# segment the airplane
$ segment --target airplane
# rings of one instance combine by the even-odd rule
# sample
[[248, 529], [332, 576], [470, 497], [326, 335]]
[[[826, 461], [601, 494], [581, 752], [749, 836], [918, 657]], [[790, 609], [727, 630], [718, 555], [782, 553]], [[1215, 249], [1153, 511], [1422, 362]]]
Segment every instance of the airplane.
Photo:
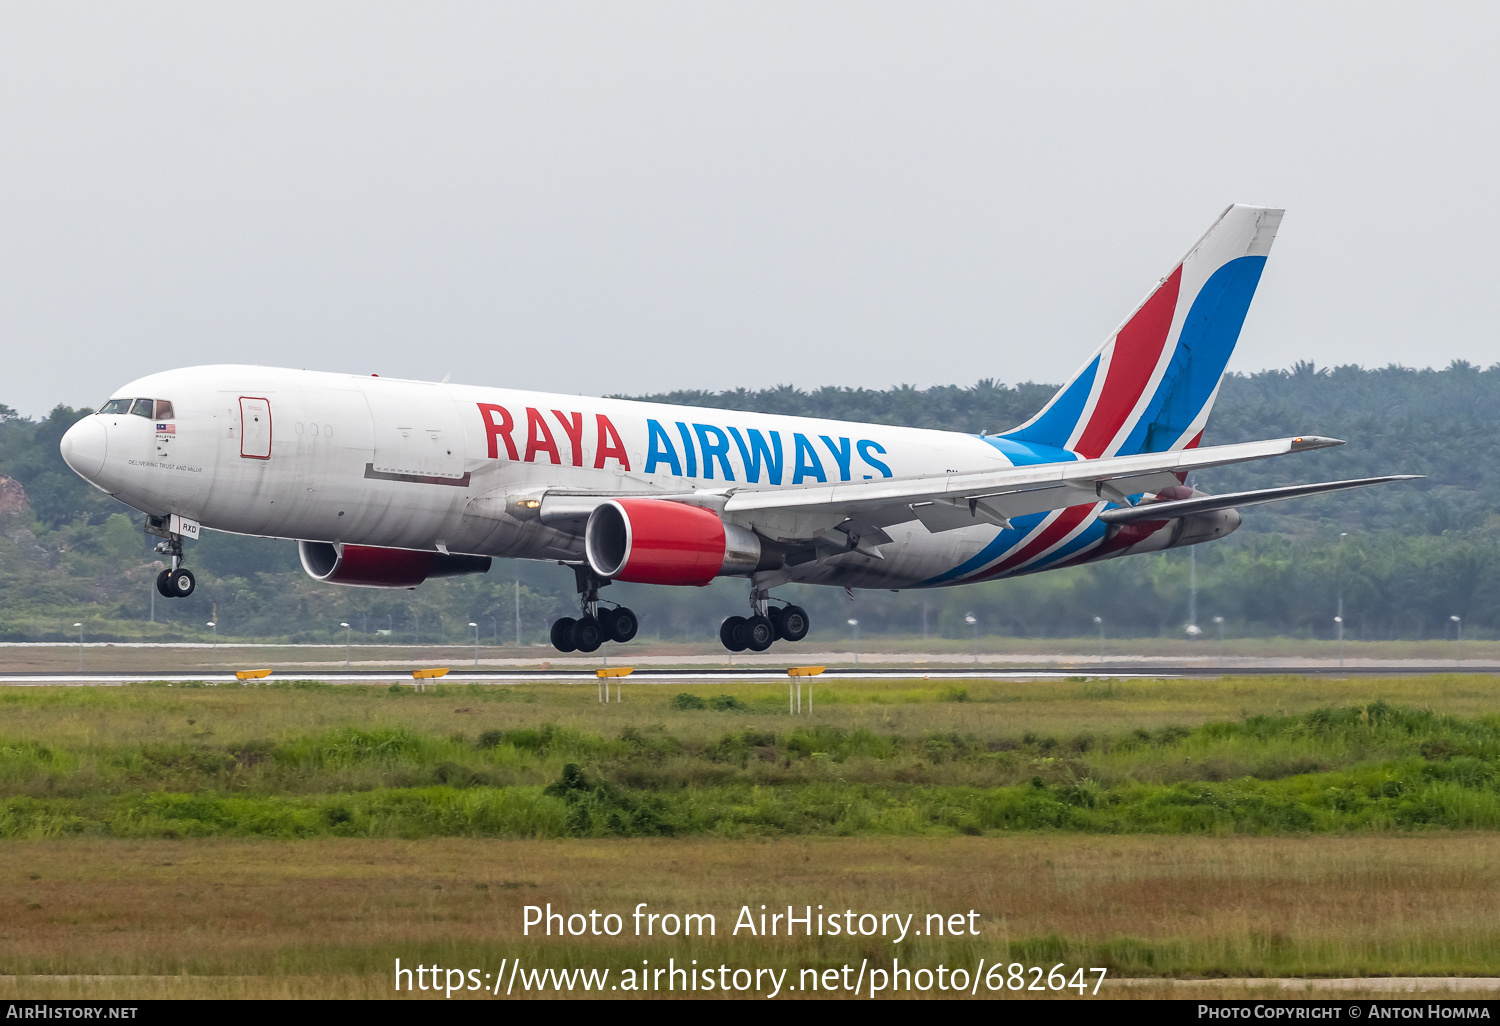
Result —
[[202, 366], [150, 374], [124, 386], [61, 439], [61, 456], [86, 481], [147, 515], [145, 528], [171, 563], [156, 578], [162, 596], [188, 596], [196, 587], [182, 545], [205, 529], [297, 541], [304, 571], [320, 582], [360, 587], [410, 589], [429, 579], [488, 572], [494, 557], [556, 561], [574, 572], [581, 614], [554, 621], [550, 640], [559, 651], [589, 652], [634, 638], [640, 623], [631, 609], [598, 598], [613, 580], [691, 588], [728, 575], [749, 582], [749, 615], [724, 618], [718, 637], [729, 651], [764, 651], [777, 641], [799, 642], [811, 628], [806, 611], [769, 593], [787, 583], [890, 590], [955, 586], [1212, 541], [1236, 530], [1244, 506], [1410, 478], [1399, 475], [1208, 495], [1186, 485], [1192, 471], [1343, 444], [1313, 435], [1212, 446], [1199, 444], [1284, 211], [1232, 204], [1034, 418], [1009, 431], [969, 433], [865, 424], [370, 376], [234, 365]]

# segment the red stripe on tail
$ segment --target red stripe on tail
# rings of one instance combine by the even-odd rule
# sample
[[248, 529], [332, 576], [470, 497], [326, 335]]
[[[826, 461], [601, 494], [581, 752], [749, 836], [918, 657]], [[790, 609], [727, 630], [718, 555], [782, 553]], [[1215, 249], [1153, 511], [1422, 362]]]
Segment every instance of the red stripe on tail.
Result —
[[1180, 288], [1182, 269], [1180, 264], [1117, 334], [1106, 379], [1088, 423], [1073, 449], [1085, 458], [1091, 459], [1100, 457], [1134, 410], [1158, 363], [1171, 326]]

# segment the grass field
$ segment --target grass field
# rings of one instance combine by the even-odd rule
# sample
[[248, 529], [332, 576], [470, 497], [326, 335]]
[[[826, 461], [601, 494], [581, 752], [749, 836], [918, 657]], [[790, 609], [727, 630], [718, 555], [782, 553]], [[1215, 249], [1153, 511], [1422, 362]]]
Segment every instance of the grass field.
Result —
[[[345, 685], [52, 687], [0, 690], [0, 977], [0, 996], [377, 996], [391, 992], [394, 958], [487, 970], [506, 957], [539, 967], [622, 967], [671, 958], [800, 969], [899, 955], [911, 965], [1006, 963], [1109, 967], [1114, 975], [1227, 977], [1496, 975], [1500, 962], [1500, 725], [1492, 676], [1344, 679], [1286, 677], [1203, 680], [940, 681], [892, 680], [816, 683], [811, 715], [788, 714], [786, 684], [724, 682], [711, 688], [624, 684], [624, 703], [599, 705], [593, 683], [395, 688]], [[741, 903], [914, 912], [980, 912], [980, 937], [885, 940], [723, 937]], [[550, 902], [566, 910], [714, 912], [722, 933], [714, 939], [521, 938], [520, 906]]]
[[[434, 840], [168, 841], [77, 840], [9, 843], [0, 849], [0, 963], [9, 974], [171, 977], [127, 980], [0, 980], [0, 998], [60, 996], [351, 996], [393, 996], [395, 962], [491, 970], [516, 957], [526, 966], [614, 968], [698, 959], [701, 964], [824, 968], [862, 960], [932, 967], [990, 962], [1108, 967], [1119, 976], [1493, 975], [1500, 951], [1500, 839], [1488, 834], [1339, 838], [1087, 837], [1031, 834], [990, 838], [539, 841]], [[910, 938], [899, 946], [878, 938], [754, 938], [728, 934], [740, 904], [926, 912], [982, 911], [977, 938]], [[656, 910], [713, 912], [719, 924], [714, 938], [522, 938], [522, 906], [550, 904], [559, 909], [630, 912], [639, 901]]]

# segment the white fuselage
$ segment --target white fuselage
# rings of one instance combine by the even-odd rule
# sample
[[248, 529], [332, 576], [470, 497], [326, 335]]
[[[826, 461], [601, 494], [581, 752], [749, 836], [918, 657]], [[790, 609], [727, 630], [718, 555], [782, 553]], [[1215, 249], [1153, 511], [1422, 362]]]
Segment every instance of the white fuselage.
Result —
[[[152, 515], [177, 514], [213, 529], [249, 535], [532, 559], [580, 560], [580, 534], [512, 515], [515, 497], [547, 491], [680, 493], [942, 475], [1007, 467], [1014, 461], [995, 441], [970, 434], [450, 384], [247, 366], [204, 366], [148, 375], [118, 390], [116, 396], [169, 401], [173, 415], [170, 424], [130, 413], [98, 413], [72, 429], [64, 448], [70, 464], [99, 488]], [[854, 551], [795, 567], [789, 579], [847, 586], [898, 588], [928, 582], [975, 558], [1001, 531], [988, 523], [934, 533], [912, 520], [889, 527], [878, 558]], [[806, 536], [836, 525], [787, 522], [746, 523], [767, 536]]]

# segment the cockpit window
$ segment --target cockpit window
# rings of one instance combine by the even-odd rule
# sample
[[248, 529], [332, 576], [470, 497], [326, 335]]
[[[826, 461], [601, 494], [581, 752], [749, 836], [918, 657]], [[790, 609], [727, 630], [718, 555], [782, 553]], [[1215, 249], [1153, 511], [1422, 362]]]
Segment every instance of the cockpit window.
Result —
[[123, 414], [128, 413], [132, 400], [127, 398], [125, 399], [112, 399], [107, 402], [99, 409], [98, 413], [103, 414]]
[[155, 402], [155, 410], [154, 419], [161, 421], [174, 420], [174, 415], [173, 406], [170, 401], [157, 399]]
[[152, 400], [148, 399], [136, 399], [133, 404], [130, 412], [134, 415], [149, 419], [153, 419], [154, 409], [154, 404]]

